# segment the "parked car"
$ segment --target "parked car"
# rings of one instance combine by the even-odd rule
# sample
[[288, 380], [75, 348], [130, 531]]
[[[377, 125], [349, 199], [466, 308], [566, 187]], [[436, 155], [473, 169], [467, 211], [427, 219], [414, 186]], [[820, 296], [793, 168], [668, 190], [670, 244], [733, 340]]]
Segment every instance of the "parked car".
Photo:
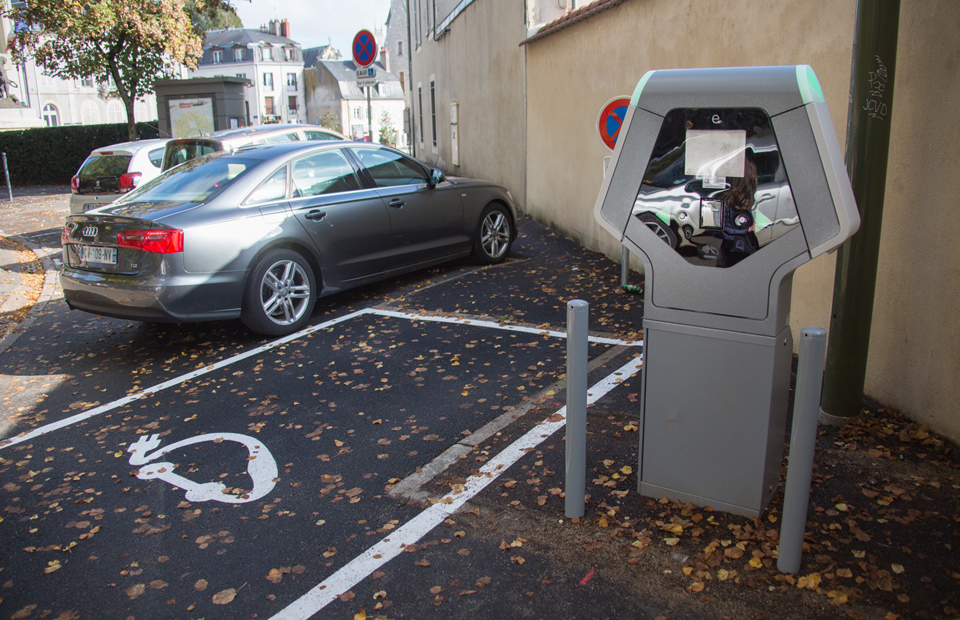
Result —
[[69, 307], [111, 317], [152, 322], [181, 322], [240, 318], [252, 331], [279, 336], [301, 329], [310, 318], [316, 299], [359, 285], [470, 255], [483, 264], [499, 263], [506, 257], [517, 234], [517, 216], [512, 196], [506, 188], [484, 181], [450, 177], [390, 147], [362, 142], [337, 141], [250, 147], [233, 152], [221, 151], [186, 162], [106, 207], [68, 217], [61, 234], [64, 267], [59, 280]]
[[245, 146], [315, 140], [346, 140], [345, 136], [335, 131], [318, 126], [302, 124], [271, 124], [259, 126], [220, 130], [205, 136], [190, 138], [174, 139], [169, 142], [163, 155], [162, 170], [166, 171], [175, 166], [200, 156], [223, 150], [235, 150]]
[[[702, 246], [706, 232], [720, 227], [719, 215], [722, 204], [720, 198], [731, 186], [726, 182], [720, 187], [705, 187], [704, 179], [684, 174], [684, 148], [680, 147], [671, 151], [650, 167], [636, 198], [633, 214], [672, 248], [677, 249], [685, 245]], [[752, 213], [756, 238], [761, 248], [800, 224], [789, 183], [775, 147], [755, 150], [751, 146], [751, 157], [755, 158], [758, 171], [758, 182]]]
[[80, 213], [111, 202], [121, 195], [158, 176], [161, 172], [161, 162], [167, 140], [162, 139], [127, 142], [94, 149], [84, 161], [71, 181], [70, 213]]

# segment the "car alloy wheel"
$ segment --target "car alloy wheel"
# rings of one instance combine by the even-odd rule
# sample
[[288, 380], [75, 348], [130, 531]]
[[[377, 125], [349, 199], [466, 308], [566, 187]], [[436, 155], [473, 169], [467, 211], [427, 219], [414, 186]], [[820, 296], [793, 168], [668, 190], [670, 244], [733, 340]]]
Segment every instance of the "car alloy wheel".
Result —
[[260, 283], [260, 301], [265, 315], [279, 325], [287, 326], [295, 323], [303, 316], [309, 304], [311, 293], [310, 283], [304, 270], [300, 265], [291, 260], [283, 260], [276, 263], [267, 270]]
[[676, 233], [656, 216], [651, 214], [646, 214], [640, 217], [640, 218], [648, 228], [670, 247], [676, 249], [678, 242], [678, 238]]
[[254, 268], [245, 296], [241, 318], [248, 327], [256, 332], [271, 335], [282, 335], [291, 333], [303, 327], [309, 319], [315, 299], [315, 280], [311, 267], [301, 255], [291, 250], [275, 250], [263, 257]]
[[477, 259], [484, 263], [490, 264], [497, 263], [503, 260], [509, 251], [513, 239], [511, 219], [502, 205], [495, 204], [487, 208], [481, 218], [478, 230], [474, 254]]

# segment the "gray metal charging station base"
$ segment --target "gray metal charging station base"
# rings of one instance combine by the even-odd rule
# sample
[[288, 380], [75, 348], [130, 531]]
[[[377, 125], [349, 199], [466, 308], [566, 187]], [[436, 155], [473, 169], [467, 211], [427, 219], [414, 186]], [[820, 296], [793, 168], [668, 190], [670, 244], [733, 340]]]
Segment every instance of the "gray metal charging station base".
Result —
[[793, 343], [789, 326], [773, 337], [656, 321], [644, 320], [645, 340], [642, 418], [639, 459], [639, 492], [644, 496], [667, 497], [746, 516], [760, 516], [779, 482], [784, 445]]

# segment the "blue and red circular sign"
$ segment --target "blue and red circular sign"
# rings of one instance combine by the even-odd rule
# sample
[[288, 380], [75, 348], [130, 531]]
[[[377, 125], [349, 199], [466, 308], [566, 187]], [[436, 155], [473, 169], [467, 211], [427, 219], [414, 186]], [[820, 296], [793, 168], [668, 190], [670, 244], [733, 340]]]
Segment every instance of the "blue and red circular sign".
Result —
[[353, 58], [358, 67], [363, 68], [367, 67], [373, 64], [377, 56], [377, 43], [373, 34], [367, 30], [361, 30], [354, 37], [352, 46]]
[[606, 103], [602, 108], [598, 118], [598, 129], [601, 140], [605, 146], [611, 150], [615, 149], [616, 143], [631, 99], [627, 97], [617, 97]]

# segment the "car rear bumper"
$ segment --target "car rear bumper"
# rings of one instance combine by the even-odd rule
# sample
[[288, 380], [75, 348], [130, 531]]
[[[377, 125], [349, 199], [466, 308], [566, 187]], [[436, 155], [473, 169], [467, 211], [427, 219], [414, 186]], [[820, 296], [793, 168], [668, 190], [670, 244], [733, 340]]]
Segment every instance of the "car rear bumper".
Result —
[[99, 207], [110, 203], [124, 194], [104, 194], [100, 195], [86, 194], [71, 194], [70, 199], [70, 214], [81, 214], [91, 209]]
[[187, 322], [239, 318], [243, 272], [232, 272], [213, 274], [193, 274], [167, 275], [163, 277], [118, 275], [92, 272], [65, 267], [60, 276], [60, 282], [66, 302], [71, 308], [110, 317], [149, 322]]

